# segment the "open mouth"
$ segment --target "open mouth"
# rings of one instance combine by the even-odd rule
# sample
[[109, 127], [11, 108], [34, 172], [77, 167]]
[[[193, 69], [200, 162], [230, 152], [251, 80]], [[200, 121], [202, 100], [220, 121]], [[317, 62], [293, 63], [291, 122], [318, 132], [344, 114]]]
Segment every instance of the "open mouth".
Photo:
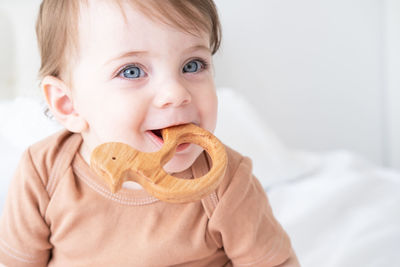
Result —
[[147, 132], [153, 141], [160, 146], [161, 146], [165, 143], [164, 142], [161, 132], [162, 129], [156, 129], [152, 130], [148, 130]]
[[162, 133], [161, 134], [161, 129], [157, 129], [155, 130], [151, 130], [151, 131], [153, 134], [154, 135], [158, 138], [162, 140], [163, 140]]
[[[154, 140], [160, 145], [162, 146], [164, 143], [164, 141], [162, 135], [162, 129], [153, 129], [155, 130], [150, 130], [149, 132]], [[184, 150], [190, 146], [190, 143], [183, 143], [179, 145], [178, 145], [176, 149], [176, 152], [179, 152]]]

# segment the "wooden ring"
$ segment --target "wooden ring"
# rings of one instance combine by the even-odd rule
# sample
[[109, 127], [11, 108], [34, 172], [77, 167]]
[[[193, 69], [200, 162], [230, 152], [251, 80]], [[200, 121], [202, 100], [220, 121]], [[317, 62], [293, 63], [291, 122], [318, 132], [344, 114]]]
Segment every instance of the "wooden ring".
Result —
[[[227, 157], [224, 145], [213, 135], [209, 132], [193, 124], [185, 124], [166, 128], [162, 130], [164, 145], [159, 151], [150, 153], [141, 152], [124, 143], [112, 142], [101, 144], [93, 150], [91, 157], [91, 166], [94, 171], [105, 180], [113, 193], [117, 192], [125, 181], [133, 181], [139, 183], [147, 192], [161, 200], [174, 203], [182, 203], [199, 200], [209, 194], [217, 188], [225, 173], [227, 165]], [[191, 179], [181, 179], [168, 174], [164, 171], [163, 167], [173, 156], [177, 146], [183, 143], [192, 143], [200, 146], [208, 152], [212, 162], [212, 166], [208, 173], [199, 178]]]

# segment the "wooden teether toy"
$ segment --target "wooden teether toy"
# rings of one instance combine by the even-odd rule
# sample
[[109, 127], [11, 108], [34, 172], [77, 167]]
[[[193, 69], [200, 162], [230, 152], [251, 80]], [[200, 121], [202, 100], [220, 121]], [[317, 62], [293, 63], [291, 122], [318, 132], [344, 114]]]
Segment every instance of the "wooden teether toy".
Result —
[[[225, 174], [227, 163], [227, 157], [225, 149], [221, 142], [213, 135], [209, 132], [193, 124], [187, 124], [166, 128], [161, 131], [164, 143], [162, 148], [158, 152], [146, 153], [138, 151], [126, 144], [116, 142], [104, 143], [95, 148], [91, 156], [91, 166], [94, 171], [105, 180], [113, 194], [122, 187], [123, 182], [130, 180], [138, 183], [149, 193], [161, 200], [168, 202], [181, 203], [199, 200], [209, 194], [216, 189]], [[181, 179], [170, 175], [164, 171], [163, 167], [173, 156], [177, 146], [184, 143], [192, 143], [200, 146], [207, 151], [212, 161], [212, 166], [208, 173], [201, 177], [192, 179]]]

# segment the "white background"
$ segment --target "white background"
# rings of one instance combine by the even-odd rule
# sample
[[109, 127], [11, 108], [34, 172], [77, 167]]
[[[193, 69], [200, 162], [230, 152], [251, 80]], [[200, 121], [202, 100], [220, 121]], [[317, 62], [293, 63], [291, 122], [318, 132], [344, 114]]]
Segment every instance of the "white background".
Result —
[[[266, 124], [275, 131], [290, 147], [313, 150], [350, 149], [379, 164], [400, 168], [400, 107], [400, 66], [400, 0], [246, 0], [216, 0], [223, 26], [223, 45], [215, 60], [217, 86], [230, 86], [244, 94], [261, 114]], [[38, 93], [35, 79], [39, 63], [34, 32], [34, 24], [39, 0], [1, 0], [0, 8], [0, 98], [7, 98]]]
[[218, 85], [230, 86], [244, 92], [264, 117], [266, 122], [292, 147], [320, 150], [343, 148], [360, 153], [374, 162], [400, 168], [400, 124], [399, 120], [400, 86], [400, 0], [334, 0], [329, 1], [313, 0], [254, 0], [246, 1], [216, 0], [224, 28], [224, 41], [220, 55], [216, 57], [216, 79]]

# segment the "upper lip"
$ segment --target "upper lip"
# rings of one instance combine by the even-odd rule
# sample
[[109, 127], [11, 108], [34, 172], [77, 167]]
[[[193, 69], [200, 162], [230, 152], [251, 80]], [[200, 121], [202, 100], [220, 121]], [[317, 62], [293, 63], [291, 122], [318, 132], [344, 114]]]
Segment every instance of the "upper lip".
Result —
[[148, 130], [151, 131], [161, 130], [165, 128], [181, 125], [186, 124], [194, 124], [198, 126], [199, 124], [196, 122], [190, 121], [192, 122], [182, 122], [172, 123], [164, 124], [157, 127], [159, 128], [152, 128]]

